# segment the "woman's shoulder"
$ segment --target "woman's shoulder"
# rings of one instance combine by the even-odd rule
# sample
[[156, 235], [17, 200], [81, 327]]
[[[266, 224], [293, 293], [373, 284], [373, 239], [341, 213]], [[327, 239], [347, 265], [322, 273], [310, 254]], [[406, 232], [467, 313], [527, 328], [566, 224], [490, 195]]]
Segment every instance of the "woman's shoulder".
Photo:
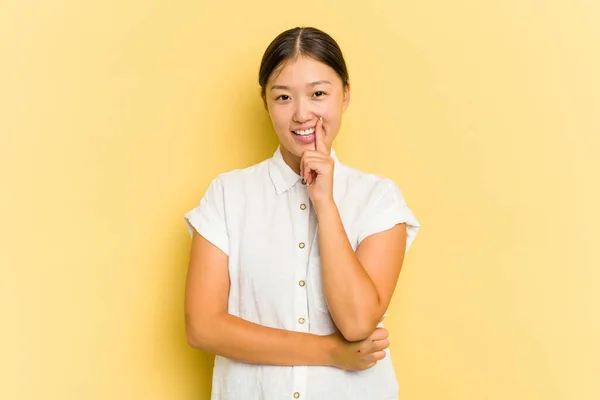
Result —
[[382, 193], [390, 191], [399, 190], [398, 185], [389, 177], [373, 173], [363, 171], [353, 167], [344, 164], [340, 164], [340, 175], [345, 182], [349, 190], [354, 190], [369, 194]]

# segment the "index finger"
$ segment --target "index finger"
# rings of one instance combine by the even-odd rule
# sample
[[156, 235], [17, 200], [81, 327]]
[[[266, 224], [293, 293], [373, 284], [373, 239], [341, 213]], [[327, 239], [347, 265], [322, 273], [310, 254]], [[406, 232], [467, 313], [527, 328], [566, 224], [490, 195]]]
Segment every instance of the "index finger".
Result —
[[316, 125], [315, 130], [315, 150], [322, 153], [327, 153], [327, 151], [324, 139], [323, 121], [322, 117], [319, 117], [319, 119]]

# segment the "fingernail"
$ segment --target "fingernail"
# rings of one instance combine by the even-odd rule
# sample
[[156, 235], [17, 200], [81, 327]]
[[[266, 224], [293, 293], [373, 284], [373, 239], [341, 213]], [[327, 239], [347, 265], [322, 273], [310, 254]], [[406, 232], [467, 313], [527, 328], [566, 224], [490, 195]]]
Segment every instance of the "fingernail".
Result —
[[322, 121], [322, 116], [321, 117], [320, 115], [319, 120]]

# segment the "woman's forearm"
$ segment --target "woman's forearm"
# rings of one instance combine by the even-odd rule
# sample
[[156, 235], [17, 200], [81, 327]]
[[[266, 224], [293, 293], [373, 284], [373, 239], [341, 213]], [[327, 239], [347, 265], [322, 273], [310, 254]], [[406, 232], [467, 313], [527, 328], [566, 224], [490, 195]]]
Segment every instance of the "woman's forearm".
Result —
[[323, 287], [328, 306], [333, 319], [337, 327], [347, 340], [352, 341], [361, 340], [369, 336], [376, 327], [384, 312], [381, 308], [378, 293], [373, 282], [359, 261], [349, 241], [335, 203], [332, 201], [318, 207], [319, 244]]
[[229, 314], [225, 313], [218, 315], [212, 315], [204, 321], [196, 319], [196, 324], [186, 322], [188, 339], [190, 346], [237, 361], [254, 364], [289, 366], [314, 365], [327, 366], [333, 365], [332, 356], [336, 341], [330, 336], [319, 336], [307, 333], [289, 331], [262, 326]]

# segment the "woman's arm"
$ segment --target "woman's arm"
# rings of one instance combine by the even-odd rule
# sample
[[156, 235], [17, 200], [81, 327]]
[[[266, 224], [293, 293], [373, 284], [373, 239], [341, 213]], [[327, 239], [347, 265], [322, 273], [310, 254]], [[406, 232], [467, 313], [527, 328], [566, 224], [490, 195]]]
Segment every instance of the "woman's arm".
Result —
[[191, 346], [235, 360], [248, 363], [279, 365], [332, 365], [331, 352], [333, 344], [331, 338], [304, 333], [275, 329], [258, 325], [229, 314], [227, 308], [229, 291], [228, 256], [194, 231], [188, 275], [186, 283], [185, 306], [185, 316], [187, 337]]
[[403, 263], [406, 245], [406, 224], [397, 224], [391, 229], [369, 236], [360, 243], [355, 253], [347, 237], [336, 204], [332, 200], [316, 208], [319, 222], [319, 241], [323, 286], [329, 310], [336, 325], [345, 338], [350, 341], [363, 340], [373, 332], [380, 321], [389, 304]]
[[256, 364], [275, 365], [312, 365], [331, 366], [353, 370], [367, 369], [386, 356], [384, 350], [388, 346], [387, 331], [380, 329], [374, 332], [368, 339], [358, 343], [349, 343], [338, 333], [326, 336], [276, 329], [258, 325], [229, 314], [227, 308], [229, 289], [228, 256], [196, 232], [194, 232], [185, 295], [185, 315], [187, 337], [191, 346], [241, 362]]
[[[326, 144], [322, 118], [320, 117], [315, 129], [315, 150], [305, 150], [300, 161], [301, 175], [309, 185], [308, 192], [318, 218], [319, 243], [323, 286], [330, 313], [336, 325], [345, 338], [350, 341], [357, 341], [365, 339], [375, 330], [389, 304], [403, 263], [407, 240], [406, 224], [402, 223], [384, 231], [369, 235], [361, 241], [355, 253], [348, 239], [333, 195], [334, 159], [330, 156], [331, 150]], [[394, 200], [399, 198], [399, 193], [391, 195]]]

